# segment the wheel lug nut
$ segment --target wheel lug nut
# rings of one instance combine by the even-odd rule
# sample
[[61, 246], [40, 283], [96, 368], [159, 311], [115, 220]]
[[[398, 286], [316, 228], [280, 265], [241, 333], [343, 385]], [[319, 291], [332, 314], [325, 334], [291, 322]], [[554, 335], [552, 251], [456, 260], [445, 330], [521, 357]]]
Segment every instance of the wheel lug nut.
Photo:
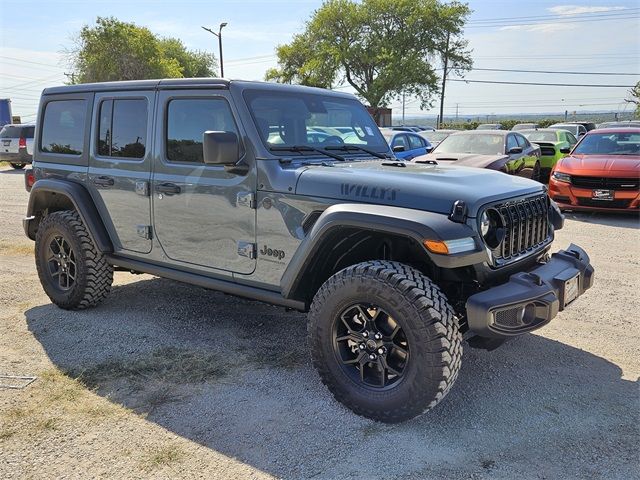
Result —
[[361, 343], [359, 345], [359, 349], [362, 350], [364, 350], [366, 348], [365, 344]]
[[369, 355], [369, 359], [374, 360], [378, 357], [373, 353], [372, 353], [370, 354]]
[[378, 353], [381, 355], [385, 353], [385, 351], [384, 347], [380, 347], [378, 350]]
[[367, 338], [369, 335], [367, 331], [366, 331], [362, 333], [363, 337]]
[[379, 333], [376, 333], [374, 336], [374, 337], [376, 340], [380, 340], [382, 337], [383, 336]]

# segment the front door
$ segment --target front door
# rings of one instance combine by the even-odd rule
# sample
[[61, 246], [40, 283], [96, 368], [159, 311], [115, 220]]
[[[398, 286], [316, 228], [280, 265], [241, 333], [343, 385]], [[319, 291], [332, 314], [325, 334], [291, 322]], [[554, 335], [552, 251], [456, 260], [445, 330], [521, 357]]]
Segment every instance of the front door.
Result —
[[204, 267], [245, 274], [251, 274], [255, 267], [255, 234], [256, 216], [255, 203], [256, 179], [255, 160], [245, 148], [243, 161], [251, 166], [246, 174], [231, 173], [222, 165], [206, 165], [203, 161], [202, 139], [204, 131], [223, 131], [234, 132], [242, 139], [233, 109], [227, 97], [228, 92], [217, 90], [182, 91], [166, 90], [158, 93], [158, 121], [156, 131], [156, 157], [152, 182], [154, 227], [156, 236], [166, 256], [173, 261], [194, 268]]
[[151, 212], [149, 190], [151, 155], [152, 122], [155, 98], [155, 91], [96, 93], [94, 101], [90, 156], [87, 185], [114, 243], [115, 252], [135, 252], [145, 254], [151, 252]]

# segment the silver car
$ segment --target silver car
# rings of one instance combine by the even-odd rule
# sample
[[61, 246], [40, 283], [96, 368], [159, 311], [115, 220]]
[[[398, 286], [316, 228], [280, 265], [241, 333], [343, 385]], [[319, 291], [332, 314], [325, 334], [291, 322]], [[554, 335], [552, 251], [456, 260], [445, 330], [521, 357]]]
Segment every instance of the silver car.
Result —
[[31, 164], [32, 160], [35, 124], [6, 124], [0, 132], [0, 161], [9, 162], [14, 169], [21, 169], [27, 164]]

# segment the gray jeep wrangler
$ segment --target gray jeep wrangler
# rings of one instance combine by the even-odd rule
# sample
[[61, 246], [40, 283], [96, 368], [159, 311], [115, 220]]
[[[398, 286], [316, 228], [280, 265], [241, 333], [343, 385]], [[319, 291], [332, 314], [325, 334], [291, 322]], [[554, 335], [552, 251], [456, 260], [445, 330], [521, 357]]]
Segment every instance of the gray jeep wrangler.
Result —
[[37, 271], [46, 294], [62, 309], [82, 309], [96, 305], [108, 295], [115, 270], [144, 272], [309, 313], [308, 338], [314, 366], [335, 398], [357, 413], [384, 422], [402, 422], [440, 403], [453, 384], [461, 367], [463, 337], [472, 346], [493, 349], [508, 338], [542, 327], [593, 284], [593, 271], [586, 253], [576, 245], [548, 256], [555, 230], [562, 227], [563, 217], [540, 183], [488, 170], [441, 166], [432, 161], [407, 163], [396, 160], [367, 110], [352, 95], [304, 87], [215, 79], [185, 79], [76, 85], [46, 89], [41, 98], [37, 126], [33, 185], [23, 229], [35, 243]]

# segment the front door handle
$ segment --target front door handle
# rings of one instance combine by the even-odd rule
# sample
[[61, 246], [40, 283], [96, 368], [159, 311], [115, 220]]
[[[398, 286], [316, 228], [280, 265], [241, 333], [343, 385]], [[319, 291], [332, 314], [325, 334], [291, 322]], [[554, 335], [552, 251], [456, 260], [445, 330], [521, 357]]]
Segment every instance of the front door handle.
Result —
[[113, 178], [112, 177], [104, 176], [97, 176], [99, 177], [94, 177], [92, 181], [95, 185], [107, 187], [108, 186], [113, 186], [115, 182]]
[[177, 185], [172, 183], [163, 183], [156, 185], [155, 189], [157, 193], [162, 193], [167, 195], [171, 195], [178, 194], [181, 192], [181, 188]]

